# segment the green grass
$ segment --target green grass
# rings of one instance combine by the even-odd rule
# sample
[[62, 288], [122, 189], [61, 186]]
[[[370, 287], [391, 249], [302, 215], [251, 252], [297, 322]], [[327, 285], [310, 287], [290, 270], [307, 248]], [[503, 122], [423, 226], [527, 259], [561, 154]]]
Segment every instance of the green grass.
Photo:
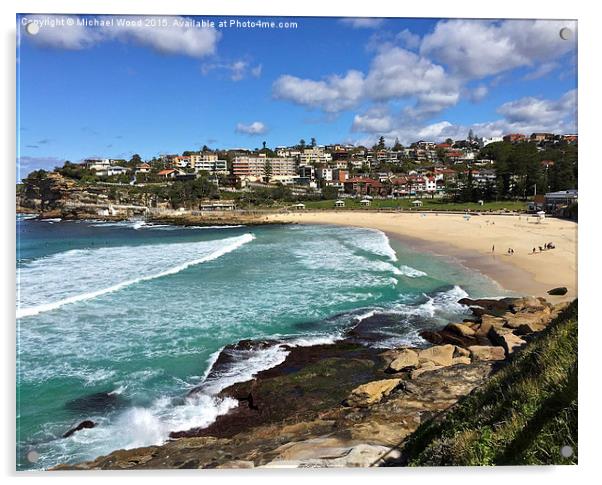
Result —
[[[522, 211], [526, 210], [526, 202], [522, 201], [511, 201], [485, 202], [483, 206], [473, 202], [463, 203], [455, 203], [434, 199], [426, 199], [421, 199], [423, 203], [422, 207], [413, 209], [420, 210], [463, 211], [467, 209], [479, 211], [497, 211], [505, 209], [512, 211]], [[404, 209], [414, 208], [411, 203], [416, 199], [372, 199], [370, 209], [383, 209], [390, 208], [395, 209], [399, 208]], [[307, 209], [331, 209], [335, 208], [335, 200], [325, 200], [323, 201], [312, 201], [304, 202]], [[346, 204], [345, 209], [366, 209], [366, 207], [361, 206], [358, 199], [344, 199]]]
[[[421, 425], [403, 445], [402, 453], [409, 466], [482, 465], [524, 465], [577, 464], [577, 301], [574, 301], [562, 314], [531, 342], [505, 367], [483, 386], [462, 400], [447, 412]], [[568, 444], [574, 449], [574, 455], [568, 458], [562, 456], [559, 449]]]

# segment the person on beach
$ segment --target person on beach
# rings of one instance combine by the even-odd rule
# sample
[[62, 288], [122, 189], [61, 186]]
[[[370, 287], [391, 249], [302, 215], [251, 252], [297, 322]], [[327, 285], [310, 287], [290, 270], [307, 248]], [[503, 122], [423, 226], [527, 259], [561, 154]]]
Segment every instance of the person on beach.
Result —
[[536, 253], [536, 249], [537, 248], [533, 247], [532, 252], [532, 254], [535, 254]]
[[495, 245], [493, 245], [492, 248], [492, 253], [496, 252], [495, 251]]

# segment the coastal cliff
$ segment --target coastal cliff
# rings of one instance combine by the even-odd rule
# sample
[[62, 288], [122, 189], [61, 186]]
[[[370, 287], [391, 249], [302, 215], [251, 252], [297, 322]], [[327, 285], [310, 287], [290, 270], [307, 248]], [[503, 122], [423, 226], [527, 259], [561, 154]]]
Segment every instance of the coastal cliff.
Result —
[[[553, 450], [568, 443], [576, 450], [576, 413], [576, 302], [553, 305], [540, 298], [505, 298], [501, 300], [461, 300], [473, 310], [471, 319], [422, 332], [423, 339], [432, 343], [418, 348], [376, 349], [364, 344], [373, 330], [382, 324], [377, 315], [363, 320], [341, 340], [332, 344], [290, 348], [285, 362], [257, 374], [251, 381], [235, 384], [221, 391], [219, 396], [238, 399], [238, 406], [206, 428], [174, 433], [164, 445], [117, 451], [89, 462], [73, 465], [59, 465], [56, 469], [219, 468], [374, 466], [476, 464], [576, 463], [576, 455], [566, 459]], [[223, 350], [209, 373], [219, 373], [233, 351], [257, 348], [270, 342], [242, 341]], [[204, 391], [202, 386], [191, 393]]]

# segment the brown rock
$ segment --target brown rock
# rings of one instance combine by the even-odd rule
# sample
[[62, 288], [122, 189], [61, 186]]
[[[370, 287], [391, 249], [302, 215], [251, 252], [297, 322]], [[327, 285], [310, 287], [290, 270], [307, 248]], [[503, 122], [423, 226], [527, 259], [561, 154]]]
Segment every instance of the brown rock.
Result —
[[466, 356], [461, 356], [463, 357], [456, 357], [452, 359], [452, 365], [462, 364], [467, 365], [471, 364], [472, 361], [471, 361], [470, 357]]
[[515, 348], [519, 347], [527, 343], [519, 337], [513, 333], [511, 329], [505, 328], [497, 329], [499, 328], [492, 328], [489, 333], [488, 336], [492, 343], [499, 346], [503, 347], [507, 355], [508, 355], [514, 352]]
[[499, 361], [505, 359], [505, 351], [503, 347], [499, 346], [472, 346], [468, 348], [470, 349], [472, 361]]
[[418, 355], [418, 359], [421, 364], [431, 362], [436, 365], [445, 366], [451, 365], [455, 348], [455, 346], [450, 344], [440, 345], [421, 350]]
[[501, 327], [504, 326], [505, 321], [503, 317], [496, 316], [485, 314], [481, 316], [481, 326], [485, 325], [497, 327]]
[[469, 357], [470, 355], [470, 351], [462, 347], [456, 346], [455, 347], [453, 356], [454, 358], [459, 357]]
[[424, 373], [433, 371], [444, 368], [444, 366], [436, 365], [435, 363], [431, 362], [426, 362], [417, 369], [413, 370], [410, 375], [410, 379], [414, 380], [415, 379]]
[[385, 380], [374, 381], [361, 385], [351, 391], [349, 397], [345, 400], [344, 404], [351, 407], [367, 407], [380, 401], [396, 389], [401, 383], [403, 379], [383, 379]]
[[410, 349], [403, 349], [393, 361], [389, 364], [388, 370], [392, 372], [399, 372], [405, 369], [411, 368], [415, 368], [419, 366], [418, 353]]
[[515, 330], [515, 334], [520, 336], [538, 332], [544, 329], [546, 327], [542, 324], [530, 323], [523, 323]]
[[511, 311], [515, 313], [522, 312], [535, 312], [544, 310], [546, 306], [540, 299], [531, 296], [517, 299], [512, 303], [510, 307]]
[[444, 328], [459, 335], [465, 337], [474, 335], [476, 332], [467, 325], [459, 323], [450, 323]]

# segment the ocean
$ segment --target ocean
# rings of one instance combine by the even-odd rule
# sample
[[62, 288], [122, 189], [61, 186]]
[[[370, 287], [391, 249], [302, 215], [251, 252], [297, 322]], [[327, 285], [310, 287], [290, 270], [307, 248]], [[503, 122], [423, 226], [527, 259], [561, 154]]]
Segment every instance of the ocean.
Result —
[[[493, 281], [450, 260], [429, 254], [421, 254], [375, 230], [319, 225], [188, 227], [148, 224], [142, 221], [121, 222], [38, 220], [21, 215], [17, 217], [17, 469], [44, 469], [57, 464], [86, 461], [114, 450], [162, 443], [170, 432], [205, 426], [237, 405], [233, 399], [217, 399], [216, 394], [230, 384], [247, 380], [259, 371], [282, 363], [288, 353], [283, 344], [304, 346], [335, 341], [362, 319], [379, 312], [391, 315], [395, 323], [382, 330], [382, 338], [365, 344], [384, 348], [424, 344], [418, 334], [420, 329], [467, 317], [467, 308], [456, 302], [463, 297], [501, 296], [505, 294]], [[204, 382], [222, 347], [244, 339], [270, 339], [275, 344], [253, 351], [239, 352], [239, 359], [228, 369]], [[62, 438], [69, 429], [87, 418], [98, 425]], [[188, 396], [188, 391], [204, 383], [203, 392]]]

